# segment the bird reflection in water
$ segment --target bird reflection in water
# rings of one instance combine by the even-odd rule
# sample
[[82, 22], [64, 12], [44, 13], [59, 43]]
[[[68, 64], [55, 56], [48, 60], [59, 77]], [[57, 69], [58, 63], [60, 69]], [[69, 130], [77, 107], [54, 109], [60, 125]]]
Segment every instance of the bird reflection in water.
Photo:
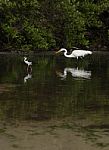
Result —
[[27, 81], [27, 80], [32, 78], [32, 67], [29, 68], [28, 66], [27, 73], [27, 74], [24, 78], [24, 83], [28, 82]]
[[56, 73], [60, 78], [61, 76], [61, 80], [67, 79], [66, 78], [68, 73], [71, 73], [72, 77], [76, 78], [74, 79], [80, 78], [87, 79], [91, 79], [91, 71], [87, 71], [83, 69], [73, 68], [64, 68], [64, 72], [63, 73], [59, 71], [56, 71]]

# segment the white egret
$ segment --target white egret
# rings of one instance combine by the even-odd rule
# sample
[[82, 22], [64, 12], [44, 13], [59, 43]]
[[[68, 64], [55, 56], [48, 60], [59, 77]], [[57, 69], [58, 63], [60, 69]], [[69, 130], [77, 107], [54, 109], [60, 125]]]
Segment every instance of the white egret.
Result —
[[27, 59], [27, 57], [24, 57], [24, 61], [28, 66], [28, 67], [32, 65], [32, 62], [29, 62]]
[[57, 71], [56, 70], [56, 74], [60, 77], [61, 77], [62, 80], [66, 78], [69, 71], [71, 73], [72, 77], [77, 78], [90, 79], [91, 77], [91, 71], [87, 71], [83, 69], [73, 68], [64, 68], [64, 73], [62, 74], [61, 72]]
[[59, 53], [63, 51], [64, 52], [64, 56], [70, 58], [77, 58], [78, 60], [78, 57], [82, 57], [81, 58], [85, 56], [85, 55], [92, 54], [92, 51], [82, 50], [77, 49], [79, 50], [73, 50], [71, 54], [67, 54], [67, 50], [65, 48], [61, 48], [60, 50], [55, 53]]

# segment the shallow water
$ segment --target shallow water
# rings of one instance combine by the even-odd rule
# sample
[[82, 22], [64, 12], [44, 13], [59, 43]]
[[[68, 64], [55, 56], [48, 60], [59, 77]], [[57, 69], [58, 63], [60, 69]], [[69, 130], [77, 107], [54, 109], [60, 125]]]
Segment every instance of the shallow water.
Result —
[[33, 62], [32, 68], [27, 71], [27, 67], [23, 60], [23, 56], [13, 55], [0, 55], [0, 146], [1, 144], [0, 150], [12, 150], [16, 149], [23, 150], [65, 150], [72, 150], [70, 149], [79, 150], [109, 150], [109, 53], [95, 53], [91, 56], [87, 56], [83, 59], [75, 60], [77, 59], [67, 59], [62, 56], [48, 55], [33, 55], [27, 57]]

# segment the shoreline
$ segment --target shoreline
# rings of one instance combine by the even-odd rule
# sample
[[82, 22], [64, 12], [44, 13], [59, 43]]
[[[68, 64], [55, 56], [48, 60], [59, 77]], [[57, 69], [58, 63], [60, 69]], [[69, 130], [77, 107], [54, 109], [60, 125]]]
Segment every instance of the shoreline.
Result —
[[[55, 55], [56, 51], [48, 51], [34, 52], [22, 52], [19, 51], [15, 52], [0, 52], [0, 55]], [[109, 51], [91, 51], [95, 54], [109, 54]]]

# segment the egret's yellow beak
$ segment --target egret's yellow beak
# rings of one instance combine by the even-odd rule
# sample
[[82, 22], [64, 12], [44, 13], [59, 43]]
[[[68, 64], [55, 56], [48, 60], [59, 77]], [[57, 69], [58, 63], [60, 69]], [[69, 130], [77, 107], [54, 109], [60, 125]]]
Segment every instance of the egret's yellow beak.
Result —
[[56, 52], [56, 54], [62, 52], [60, 50]]

